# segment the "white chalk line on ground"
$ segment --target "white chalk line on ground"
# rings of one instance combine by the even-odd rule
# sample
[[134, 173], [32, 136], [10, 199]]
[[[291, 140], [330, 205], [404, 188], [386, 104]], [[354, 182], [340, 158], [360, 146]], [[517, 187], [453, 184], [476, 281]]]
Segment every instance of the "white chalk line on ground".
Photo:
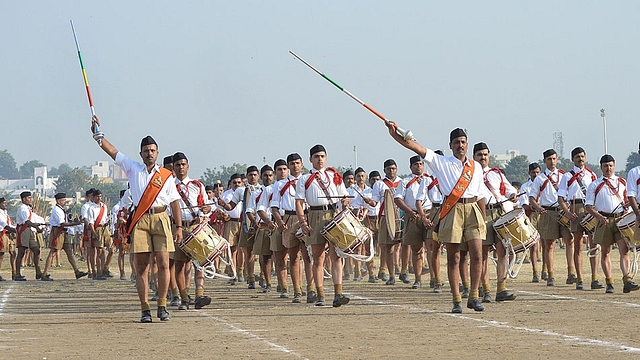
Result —
[[352, 294], [344, 294], [356, 299], [361, 300], [378, 305], [387, 306], [392, 306], [414, 312], [420, 312], [460, 319], [469, 320], [481, 323], [488, 326], [513, 330], [523, 332], [539, 334], [560, 339], [569, 342], [573, 342], [581, 344], [612, 348], [616, 349], [623, 352], [636, 353], [640, 353], [640, 348], [612, 342], [595, 339], [584, 338], [579, 336], [567, 335], [547, 330], [508, 325], [508, 323], [471, 317], [459, 314], [445, 313], [438, 311], [414, 307], [409, 305], [395, 304], [368, 298], [360, 295]]
[[307, 359], [307, 358], [283, 346], [274, 343], [247, 330], [239, 328], [227, 321], [218, 317], [202, 313], [202, 315], [212, 319], [225, 325], [230, 328], [232, 332], [239, 333], [253, 340], [261, 342], [267, 345], [273, 350], [278, 351], [303, 359]]
[[630, 307], [635, 308], [640, 308], [640, 304], [618, 301], [614, 301], [599, 299], [590, 299], [560, 295], [548, 294], [529, 291], [517, 290], [513, 292], [518, 293], [548, 297], [561, 300], [572, 300], [585, 302], [604, 303], [612, 304]]
[[0, 316], [1, 318], [4, 314], [4, 308], [9, 298], [9, 294], [12, 290], [13, 286], [9, 286], [3, 293], [2, 298], [0, 301]]

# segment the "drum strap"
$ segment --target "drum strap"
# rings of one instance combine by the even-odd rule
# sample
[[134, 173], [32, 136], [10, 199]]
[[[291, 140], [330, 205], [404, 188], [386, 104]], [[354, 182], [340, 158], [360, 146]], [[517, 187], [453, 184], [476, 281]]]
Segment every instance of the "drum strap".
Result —
[[57, 246], [57, 240], [60, 235], [64, 230], [64, 227], [60, 226], [58, 227], [51, 227], [54, 229], [51, 233], [52, 238], [51, 243], [52, 246]]
[[197, 216], [189, 200], [188, 195], [188, 184], [185, 186], [187, 191], [183, 191], [182, 186], [180, 185], [184, 184], [181, 182], [176, 185], [179, 194], [184, 202], [188, 208], [191, 214], [194, 219], [197, 219]]
[[[401, 182], [400, 181], [394, 182], [387, 178], [386, 177], [383, 181], [389, 188], [392, 193], [395, 194], [395, 190]], [[379, 218], [381, 217], [383, 212], [384, 212], [385, 206], [385, 200], [383, 199], [382, 203], [379, 210], [378, 217]], [[396, 207], [394, 203], [394, 205], [394, 210]], [[409, 187], [409, 185], [406, 186]]]
[[626, 186], [626, 181], [622, 178], [618, 178], [618, 183], [617, 188], [613, 186], [608, 178], [604, 178], [602, 182], [598, 185], [595, 191], [594, 200], [594, 207], [595, 205], [595, 201], [597, 198], [597, 196], [600, 191], [604, 185], [607, 185], [609, 189], [610, 189], [612, 194], [615, 194], [619, 201], [621, 206], [624, 206], [625, 202], [623, 198], [624, 197], [626, 200], [627, 196], [626, 188], [625, 189], [622, 197], [620, 195], [618, 190], [621, 182], [626, 187]]
[[459, 179], [453, 188], [452, 192], [446, 197], [444, 202], [441, 208], [441, 211], [438, 218], [438, 222], [444, 218], [453, 208], [464, 193], [467, 189], [473, 177], [475, 165], [475, 161], [471, 160], [467, 160], [465, 164]]
[[129, 236], [134, 227], [143, 215], [149, 210], [159, 194], [165, 183], [172, 174], [170, 170], [160, 167], [158, 172], [157, 170], [147, 185], [138, 205], [135, 209], [130, 223], [124, 237]]
[[[493, 196], [497, 203], [500, 200], [498, 195], [495, 191], [488, 178], [488, 174], [492, 171], [494, 171], [498, 173], [501, 179], [501, 182], [499, 187], [500, 191], [500, 196], [501, 194], [503, 198], [506, 194], [506, 185], [501, 171], [497, 168], [491, 168], [485, 172], [483, 177], [485, 186], [486, 186]], [[501, 203], [500, 202], [501, 208], [503, 203]], [[489, 205], [488, 203], [485, 205]]]
[[428, 175], [432, 180], [432, 181], [428, 186], [428, 190], [431, 190], [434, 186], [438, 186], [437, 187], [440, 192], [440, 188], [438, 183], [438, 179], [433, 177], [434, 176]]

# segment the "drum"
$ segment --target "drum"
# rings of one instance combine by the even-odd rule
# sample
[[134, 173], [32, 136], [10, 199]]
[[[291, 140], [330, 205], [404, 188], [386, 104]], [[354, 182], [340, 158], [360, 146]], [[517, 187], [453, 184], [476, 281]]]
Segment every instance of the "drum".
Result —
[[[191, 257], [194, 264], [198, 269], [203, 271], [208, 278], [218, 277], [235, 278], [235, 266], [233, 266], [230, 247], [228, 241], [221, 236], [206, 222], [202, 222], [192, 230], [182, 243], [178, 244], [179, 248], [186, 254]], [[229, 277], [223, 274], [218, 273], [215, 266], [215, 260], [219, 258], [227, 265], [230, 265], [234, 273], [233, 277]]]
[[373, 250], [373, 233], [357, 219], [349, 209], [345, 209], [336, 215], [333, 220], [328, 223], [320, 232], [330, 243], [336, 247], [336, 251], [341, 257], [348, 256], [360, 261], [369, 261], [373, 255], [373, 251], [369, 252], [371, 256], [365, 256], [353, 253], [360, 245], [371, 246], [370, 250]]
[[520, 253], [532, 246], [539, 238], [538, 232], [527, 217], [522, 209], [516, 209], [509, 212], [494, 222], [493, 226], [499, 237], [503, 240], [510, 241], [515, 253]]
[[589, 234], [593, 234], [597, 225], [598, 221], [598, 219], [594, 217], [591, 213], [586, 213], [580, 222], [580, 224]]
[[569, 218], [565, 212], [563, 211], [565, 210], [560, 210], [559, 212], [560, 218], [557, 220], [559, 224], [568, 228], [570, 228], [570, 222]]
[[636, 223], [636, 216], [634, 212], [630, 212], [625, 215], [617, 222], [617, 226], [621, 233], [624, 238], [626, 238], [629, 243], [636, 245], [640, 245], [640, 241], [634, 240], [634, 230]]

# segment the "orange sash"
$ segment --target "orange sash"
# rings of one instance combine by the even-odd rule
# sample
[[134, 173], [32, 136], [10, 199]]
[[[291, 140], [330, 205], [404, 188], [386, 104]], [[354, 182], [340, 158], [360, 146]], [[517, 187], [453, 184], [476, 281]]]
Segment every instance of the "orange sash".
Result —
[[135, 208], [133, 216], [125, 234], [124, 238], [128, 237], [135, 226], [140, 219], [151, 207], [151, 206], [156, 199], [164, 184], [171, 175], [171, 171], [160, 166], [159, 172], [155, 172], [155, 173], [145, 189], [143, 194], [137, 207]]
[[463, 169], [461, 175], [453, 189], [451, 193], [446, 197], [439, 216], [439, 221], [443, 219], [453, 208], [469, 186], [474, 173], [475, 161], [472, 160], [468, 160]]

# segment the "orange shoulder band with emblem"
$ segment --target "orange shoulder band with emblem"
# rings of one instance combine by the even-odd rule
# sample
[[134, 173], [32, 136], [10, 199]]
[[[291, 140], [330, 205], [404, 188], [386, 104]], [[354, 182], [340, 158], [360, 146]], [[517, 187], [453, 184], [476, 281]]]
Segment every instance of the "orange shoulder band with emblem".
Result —
[[172, 173], [168, 170], [160, 166], [160, 171], [155, 173], [146, 188], [137, 207], [135, 208], [132, 220], [128, 228], [124, 237], [127, 238], [141, 217], [149, 210], [159, 194], [165, 183]]
[[450, 211], [455, 205], [464, 193], [470, 184], [474, 172], [475, 162], [471, 160], [465, 164], [460, 177], [454, 187], [450, 195], [446, 197], [440, 212], [439, 216], [439, 220], [442, 220]]

